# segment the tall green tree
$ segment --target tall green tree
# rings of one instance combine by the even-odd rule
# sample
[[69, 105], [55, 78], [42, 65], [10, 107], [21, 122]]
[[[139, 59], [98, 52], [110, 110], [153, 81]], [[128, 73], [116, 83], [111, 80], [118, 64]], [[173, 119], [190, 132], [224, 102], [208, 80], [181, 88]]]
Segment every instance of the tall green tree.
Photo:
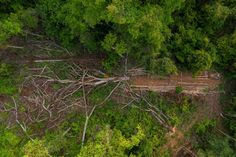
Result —
[[111, 157], [125, 157], [130, 155], [126, 153], [126, 152], [136, 146], [143, 140], [145, 136], [143, 131], [141, 127], [139, 125], [137, 128], [137, 134], [133, 135], [129, 138], [125, 138], [119, 130], [113, 129], [113, 130], [108, 127], [107, 127], [103, 130], [100, 131], [96, 136], [95, 141], [90, 140], [84, 147], [82, 147], [80, 152], [77, 157], [104, 157], [102, 156]]

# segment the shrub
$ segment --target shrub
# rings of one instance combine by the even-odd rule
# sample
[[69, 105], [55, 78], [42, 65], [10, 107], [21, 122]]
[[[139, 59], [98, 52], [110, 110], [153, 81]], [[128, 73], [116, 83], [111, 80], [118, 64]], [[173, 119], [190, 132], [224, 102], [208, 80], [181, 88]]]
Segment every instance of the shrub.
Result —
[[17, 14], [11, 14], [10, 16], [4, 19], [0, 19], [0, 43], [4, 42], [14, 35], [16, 35], [22, 32], [22, 24], [19, 19]]
[[156, 60], [151, 61], [151, 70], [155, 73], [161, 75], [166, 75], [175, 74], [177, 73], [177, 69], [173, 61], [169, 58], [163, 57], [165, 58], [161, 58]]
[[211, 56], [206, 51], [202, 50], [197, 50], [195, 51], [189, 55], [188, 60], [189, 68], [194, 74], [198, 74], [201, 71], [208, 70], [211, 66], [213, 61]]
[[18, 90], [16, 84], [19, 80], [20, 79], [14, 76], [14, 69], [15, 71], [14, 67], [3, 63], [1, 64], [0, 65], [0, 94], [6, 94], [11, 95], [16, 94]]
[[47, 149], [44, 145], [43, 141], [36, 139], [32, 141], [30, 141], [25, 145], [23, 149], [24, 155], [24, 157], [50, 157], [49, 153]]
[[5, 157], [7, 157], [20, 156], [21, 154], [20, 146], [19, 145], [21, 141], [21, 139], [13, 133], [5, 128], [5, 126], [0, 126], [0, 135], [1, 133], [0, 140], [0, 156]]
[[211, 131], [212, 128], [216, 125], [216, 121], [209, 119], [207, 119], [207, 118], [203, 120], [195, 125], [195, 133], [199, 135], [202, 135], [210, 131]]

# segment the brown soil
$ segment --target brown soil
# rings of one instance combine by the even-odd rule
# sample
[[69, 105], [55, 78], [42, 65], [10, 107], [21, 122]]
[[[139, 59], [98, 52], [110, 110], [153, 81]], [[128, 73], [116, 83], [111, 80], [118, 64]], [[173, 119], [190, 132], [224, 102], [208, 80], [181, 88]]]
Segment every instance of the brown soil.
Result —
[[163, 78], [159, 78], [155, 76], [136, 76], [131, 78], [132, 82], [132, 86], [137, 89], [148, 90], [159, 92], [167, 92], [172, 91], [176, 89], [177, 86], [182, 87], [184, 93], [196, 94], [201, 93], [201, 94], [207, 91], [208, 92], [213, 90], [219, 86], [220, 82], [219, 74], [217, 73], [216, 73], [205, 72], [201, 74], [195, 77], [194, 77], [189, 73], [182, 73], [178, 75], [173, 75], [169, 77]]

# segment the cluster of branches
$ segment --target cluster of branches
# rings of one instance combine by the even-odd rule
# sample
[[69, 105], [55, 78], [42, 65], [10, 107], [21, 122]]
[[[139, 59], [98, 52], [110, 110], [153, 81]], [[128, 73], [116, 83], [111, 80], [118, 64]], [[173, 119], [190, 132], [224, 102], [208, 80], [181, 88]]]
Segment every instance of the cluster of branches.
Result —
[[[157, 121], [160, 125], [167, 129], [168, 131], [175, 132], [175, 127], [174, 127], [170, 124], [171, 118], [166, 114], [159, 108], [154, 104], [147, 99], [149, 98], [146, 98], [146, 93], [144, 89], [144, 91], [133, 88], [135, 86], [129, 86], [131, 85], [127, 82], [126, 81], [126, 86], [123, 86], [126, 96], [124, 95], [121, 96], [126, 97], [128, 96], [128, 103], [125, 102], [125, 105], [121, 108], [125, 108], [131, 104], [138, 108], [142, 111], [150, 113]], [[146, 105], [134, 105], [136, 104], [140, 104], [143, 103]]]
[[[119, 83], [130, 78], [126, 77], [114, 77], [102, 78], [91, 75], [90, 76], [90, 72], [75, 65], [76, 66], [71, 66], [70, 76], [71, 75], [73, 79], [60, 79], [50, 68], [45, 66], [36, 74], [26, 77], [22, 85], [21, 95], [18, 100], [12, 97], [12, 105], [8, 104], [9, 103], [4, 104], [1, 110], [6, 112], [10, 112], [9, 123], [10, 128], [14, 122], [18, 123], [25, 133], [28, 127], [32, 125], [37, 123], [46, 122], [46, 128], [49, 129], [53, 128], [60, 124], [64, 119], [67, 114], [72, 110], [85, 111], [87, 118], [91, 106], [88, 105], [86, 100], [87, 95], [91, 92], [93, 88], [110, 82]], [[84, 97], [73, 97], [73, 94], [80, 91], [83, 91]], [[57, 85], [57, 89], [53, 89], [53, 85]], [[105, 103], [108, 98], [106, 98], [101, 104]]]
[[[89, 120], [96, 108], [104, 104], [111, 98], [114, 93], [126, 93], [126, 97], [128, 97], [126, 104], [123, 108], [135, 103], [132, 102], [140, 103], [141, 101], [146, 103], [145, 107], [139, 106], [140, 110], [151, 113], [158, 123], [173, 132], [173, 127], [168, 123], [171, 118], [166, 115], [158, 108], [146, 99], [144, 94], [140, 94], [132, 89], [129, 83], [129, 76], [105, 77], [99, 77], [97, 74], [101, 75], [101, 72], [97, 70], [90, 71], [82, 68], [74, 64], [71, 68], [70, 74], [72, 78], [68, 79], [60, 79], [50, 68], [46, 66], [38, 71], [30, 76], [26, 77], [24, 82], [22, 85], [22, 95], [19, 100], [12, 97], [12, 105], [4, 104], [2, 109], [6, 112], [10, 112], [11, 118], [9, 118], [9, 128], [15, 121], [30, 138], [31, 136], [27, 132], [32, 125], [41, 123], [45, 124], [45, 129], [51, 129], [58, 126], [65, 119], [67, 114], [73, 111], [80, 112], [86, 116], [85, 120], [82, 138], [82, 144], [84, 143], [86, 136], [86, 132]], [[94, 105], [89, 103], [88, 96], [94, 88], [100, 86], [108, 84], [110, 82], [117, 84], [100, 103]], [[77, 91], [82, 93], [80, 97], [73, 96]], [[54, 84], [57, 88], [53, 87]]]

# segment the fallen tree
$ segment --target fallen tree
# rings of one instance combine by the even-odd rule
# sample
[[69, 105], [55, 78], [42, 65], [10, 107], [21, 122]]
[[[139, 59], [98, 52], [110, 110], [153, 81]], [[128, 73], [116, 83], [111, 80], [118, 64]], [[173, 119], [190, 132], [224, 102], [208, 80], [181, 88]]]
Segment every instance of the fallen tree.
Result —
[[[126, 93], [126, 97], [128, 97], [126, 104], [123, 108], [124, 108], [135, 103], [139, 103], [143, 100], [146, 104], [145, 107], [139, 107], [141, 111], [150, 113], [157, 121], [161, 125], [173, 133], [173, 127], [169, 122], [170, 118], [163, 112], [145, 98], [145, 94], [139, 94], [139, 91], [133, 89], [130, 84], [130, 77], [125, 75], [123, 76], [108, 77], [97, 70], [90, 71], [82, 68], [77, 65], [71, 66], [70, 75], [74, 76], [69, 79], [60, 79], [50, 68], [46, 66], [42, 68], [35, 73], [35, 71], [29, 76], [26, 77], [21, 89], [23, 94], [18, 99], [12, 98], [12, 100], [14, 105], [8, 107], [8, 104], [4, 104], [3, 111], [12, 113], [8, 121], [8, 127], [13, 126], [14, 122], [18, 124], [23, 131], [29, 138], [33, 138], [34, 135], [29, 135], [28, 131], [31, 126], [42, 122], [46, 124], [44, 129], [52, 129], [56, 127], [64, 121], [67, 114], [74, 111], [81, 112], [85, 115], [84, 127], [81, 140], [83, 145], [86, 138], [86, 132], [90, 117], [93, 115], [97, 107], [102, 107], [113, 95], [116, 92]], [[96, 88], [100, 86], [105, 86], [111, 83], [115, 85], [114, 86], [105, 98], [99, 104], [92, 104], [87, 100], [90, 93]], [[77, 92], [82, 92], [82, 96], [78, 97], [72, 97]], [[53, 85], [59, 86], [59, 89], [53, 89]]]

